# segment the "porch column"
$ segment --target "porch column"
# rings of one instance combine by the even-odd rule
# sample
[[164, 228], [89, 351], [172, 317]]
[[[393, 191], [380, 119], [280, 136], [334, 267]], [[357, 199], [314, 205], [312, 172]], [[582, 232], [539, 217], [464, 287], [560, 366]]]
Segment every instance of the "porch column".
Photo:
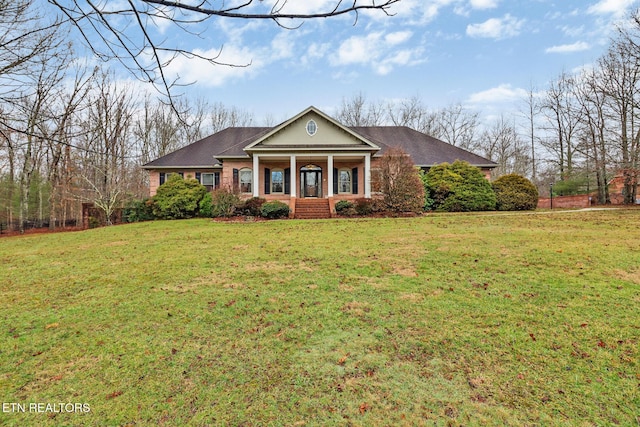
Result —
[[297, 174], [296, 160], [296, 156], [291, 154], [290, 159], [290, 196], [291, 198], [295, 198], [297, 193], [296, 186], [296, 180], [298, 173]]
[[329, 154], [327, 158], [327, 178], [328, 188], [327, 197], [333, 197], [334, 195], [333, 180], [333, 159], [334, 161], [333, 155]]
[[258, 155], [254, 153], [253, 156], [253, 176], [252, 181], [253, 197], [259, 197], [259, 157]]
[[365, 154], [364, 176], [364, 189], [365, 195], [364, 193], [365, 198], [371, 198], [371, 154], [369, 153]]

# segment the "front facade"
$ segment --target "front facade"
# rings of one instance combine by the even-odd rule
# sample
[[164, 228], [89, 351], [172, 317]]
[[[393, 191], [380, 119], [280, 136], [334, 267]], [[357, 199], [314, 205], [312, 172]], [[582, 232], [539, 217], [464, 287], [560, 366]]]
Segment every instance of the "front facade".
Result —
[[425, 169], [440, 163], [464, 160], [484, 170], [487, 176], [496, 164], [486, 159], [406, 127], [346, 127], [314, 107], [310, 107], [294, 117], [274, 127], [258, 127], [228, 128], [142, 166], [150, 172], [150, 196], [154, 194], [170, 173], [179, 173], [184, 177], [194, 178], [210, 189], [229, 188], [239, 192], [242, 197], [260, 197], [270, 200], [282, 200], [294, 210], [298, 199], [327, 199], [332, 207], [335, 200], [371, 198], [377, 190], [376, 167], [381, 156], [391, 147], [401, 148], [410, 156], [415, 164]]

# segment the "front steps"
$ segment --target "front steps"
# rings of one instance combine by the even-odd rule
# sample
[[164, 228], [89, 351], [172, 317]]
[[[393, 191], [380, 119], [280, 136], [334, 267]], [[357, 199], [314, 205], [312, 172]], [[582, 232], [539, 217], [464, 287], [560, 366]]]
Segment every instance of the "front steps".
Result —
[[331, 218], [331, 213], [328, 199], [306, 198], [301, 198], [296, 200], [296, 204], [294, 218], [299, 219], [324, 219]]

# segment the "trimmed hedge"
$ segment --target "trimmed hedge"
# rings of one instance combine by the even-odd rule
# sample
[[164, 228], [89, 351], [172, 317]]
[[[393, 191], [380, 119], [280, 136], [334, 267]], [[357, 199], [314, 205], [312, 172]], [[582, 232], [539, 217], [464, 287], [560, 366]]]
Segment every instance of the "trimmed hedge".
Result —
[[262, 216], [271, 219], [276, 219], [288, 217], [290, 210], [289, 206], [282, 202], [276, 200], [264, 203], [260, 209]]
[[172, 174], [165, 183], [158, 187], [156, 194], [152, 199], [153, 203], [152, 208], [154, 216], [161, 219], [175, 219], [192, 218], [199, 215], [200, 207], [200, 203], [207, 193], [207, 189], [195, 179], [184, 179], [177, 174]]
[[482, 211], [495, 210], [496, 204], [496, 196], [491, 185], [480, 169], [462, 161], [456, 161], [451, 164], [445, 163], [432, 167], [423, 178], [425, 189], [428, 195], [427, 199], [433, 210], [453, 212]]
[[502, 175], [491, 184], [496, 195], [496, 206], [497, 210], [504, 211], [533, 210], [537, 208], [539, 194], [535, 185], [525, 177], [515, 174]]

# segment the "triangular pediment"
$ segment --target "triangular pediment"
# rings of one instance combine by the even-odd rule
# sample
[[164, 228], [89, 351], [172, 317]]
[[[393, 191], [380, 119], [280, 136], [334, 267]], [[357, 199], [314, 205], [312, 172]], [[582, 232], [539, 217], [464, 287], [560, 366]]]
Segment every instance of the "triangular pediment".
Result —
[[243, 149], [247, 152], [260, 151], [303, 150], [333, 150], [376, 151], [380, 149], [377, 145], [343, 125], [314, 107], [310, 107], [299, 114], [275, 127], [270, 131]]

